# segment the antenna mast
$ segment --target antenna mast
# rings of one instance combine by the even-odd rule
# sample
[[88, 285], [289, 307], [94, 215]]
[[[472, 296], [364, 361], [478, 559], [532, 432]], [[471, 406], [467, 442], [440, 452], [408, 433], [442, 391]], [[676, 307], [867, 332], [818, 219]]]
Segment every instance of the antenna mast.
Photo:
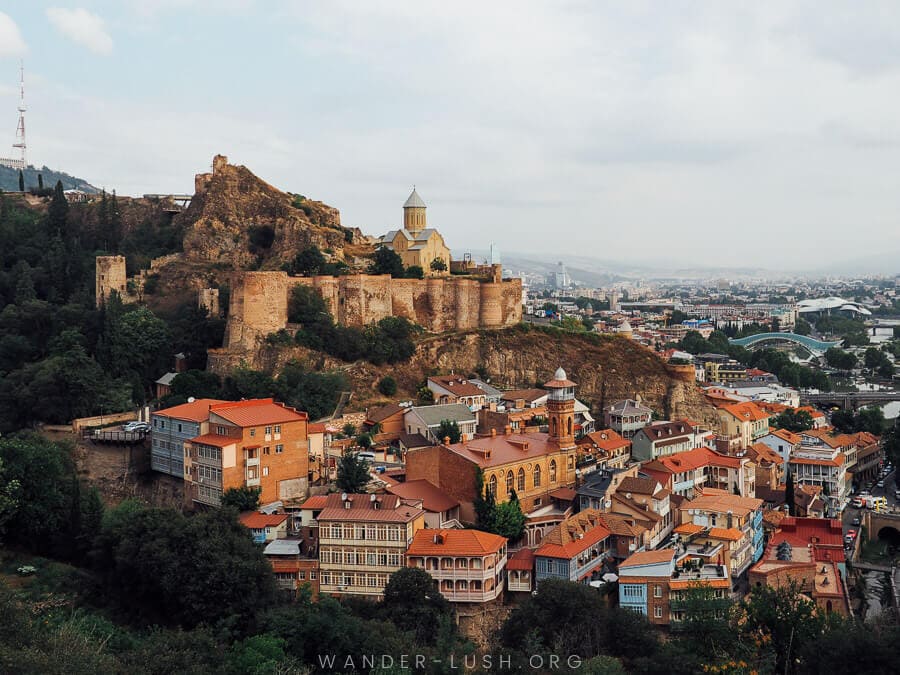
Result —
[[21, 150], [21, 160], [23, 168], [27, 167], [25, 126], [25, 118], [24, 113], [26, 112], [24, 86], [24, 63], [20, 60], [20, 102], [18, 108], [19, 115], [16, 133], [16, 142], [12, 146]]

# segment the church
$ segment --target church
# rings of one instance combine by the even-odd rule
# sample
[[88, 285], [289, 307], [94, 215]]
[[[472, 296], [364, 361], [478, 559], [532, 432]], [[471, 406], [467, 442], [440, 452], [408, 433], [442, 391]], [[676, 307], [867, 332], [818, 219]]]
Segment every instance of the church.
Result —
[[428, 228], [426, 217], [426, 205], [414, 188], [403, 206], [403, 228], [390, 231], [378, 240], [378, 244], [393, 251], [399, 255], [405, 267], [418, 266], [422, 268], [426, 276], [441, 276], [449, 274], [451, 258], [450, 251], [439, 232], [433, 228]]

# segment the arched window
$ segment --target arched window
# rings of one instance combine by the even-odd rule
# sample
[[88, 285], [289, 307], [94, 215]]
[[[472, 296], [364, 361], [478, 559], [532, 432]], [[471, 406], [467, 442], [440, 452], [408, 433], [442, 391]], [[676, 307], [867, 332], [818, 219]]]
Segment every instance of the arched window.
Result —
[[534, 487], [540, 487], [541, 483], [541, 468], [539, 464], [534, 467], [533, 477], [533, 481]]
[[511, 470], [506, 473], [506, 491], [508, 495], [512, 492], [514, 483], [514, 477]]
[[567, 420], [567, 436], [571, 436], [573, 432], [573, 420], [570, 416]]
[[555, 460], [551, 460], [549, 466], [549, 479], [551, 483], [555, 483], [557, 480], [557, 465]]
[[517, 476], [517, 491], [523, 494], [526, 488], [525, 485], [525, 472], [523, 468], [519, 468]]
[[497, 492], [497, 479], [496, 475], [492, 475], [489, 480], [488, 487], [489, 492], [496, 498]]
[[551, 436], [558, 436], [558, 422], [556, 417], [552, 416], [550, 420], [551, 424]]

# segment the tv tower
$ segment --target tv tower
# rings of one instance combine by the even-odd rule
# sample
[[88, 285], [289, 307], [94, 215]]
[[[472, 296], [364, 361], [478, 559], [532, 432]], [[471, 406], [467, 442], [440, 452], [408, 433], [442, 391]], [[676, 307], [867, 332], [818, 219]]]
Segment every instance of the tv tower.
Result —
[[21, 159], [23, 167], [27, 167], [26, 146], [25, 123], [25, 115], [26, 108], [25, 104], [24, 83], [24, 63], [20, 60], [20, 102], [18, 108], [19, 114], [16, 135], [16, 142], [12, 146], [21, 150]]

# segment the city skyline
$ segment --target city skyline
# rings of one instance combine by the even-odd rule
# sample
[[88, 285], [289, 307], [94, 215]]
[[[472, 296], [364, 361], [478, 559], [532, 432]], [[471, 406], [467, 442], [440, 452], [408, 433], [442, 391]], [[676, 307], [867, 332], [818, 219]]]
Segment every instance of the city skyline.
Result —
[[[900, 9], [886, 2], [862, 16], [849, 5], [792, 3], [773, 8], [737, 10], [712, 4], [671, 7], [650, 3], [623, 7], [572, 4], [560, 9], [534, 4], [407, 4], [285, 3], [276, 8], [249, 1], [158, 0], [153, 2], [94, 2], [70, 9], [37, 2], [0, 14], [0, 156], [14, 143], [19, 58], [25, 58], [29, 106], [29, 159], [125, 194], [188, 191], [214, 152], [222, 152], [281, 189], [302, 193], [341, 209], [342, 222], [376, 236], [398, 225], [402, 201], [414, 182], [452, 250], [483, 248], [492, 240], [505, 252], [588, 255], [631, 263], [714, 261], [718, 264], [801, 271], [900, 249], [899, 198], [889, 178], [900, 141], [897, 86]], [[816, 250], [815, 266], [802, 259], [803, 250]]]

